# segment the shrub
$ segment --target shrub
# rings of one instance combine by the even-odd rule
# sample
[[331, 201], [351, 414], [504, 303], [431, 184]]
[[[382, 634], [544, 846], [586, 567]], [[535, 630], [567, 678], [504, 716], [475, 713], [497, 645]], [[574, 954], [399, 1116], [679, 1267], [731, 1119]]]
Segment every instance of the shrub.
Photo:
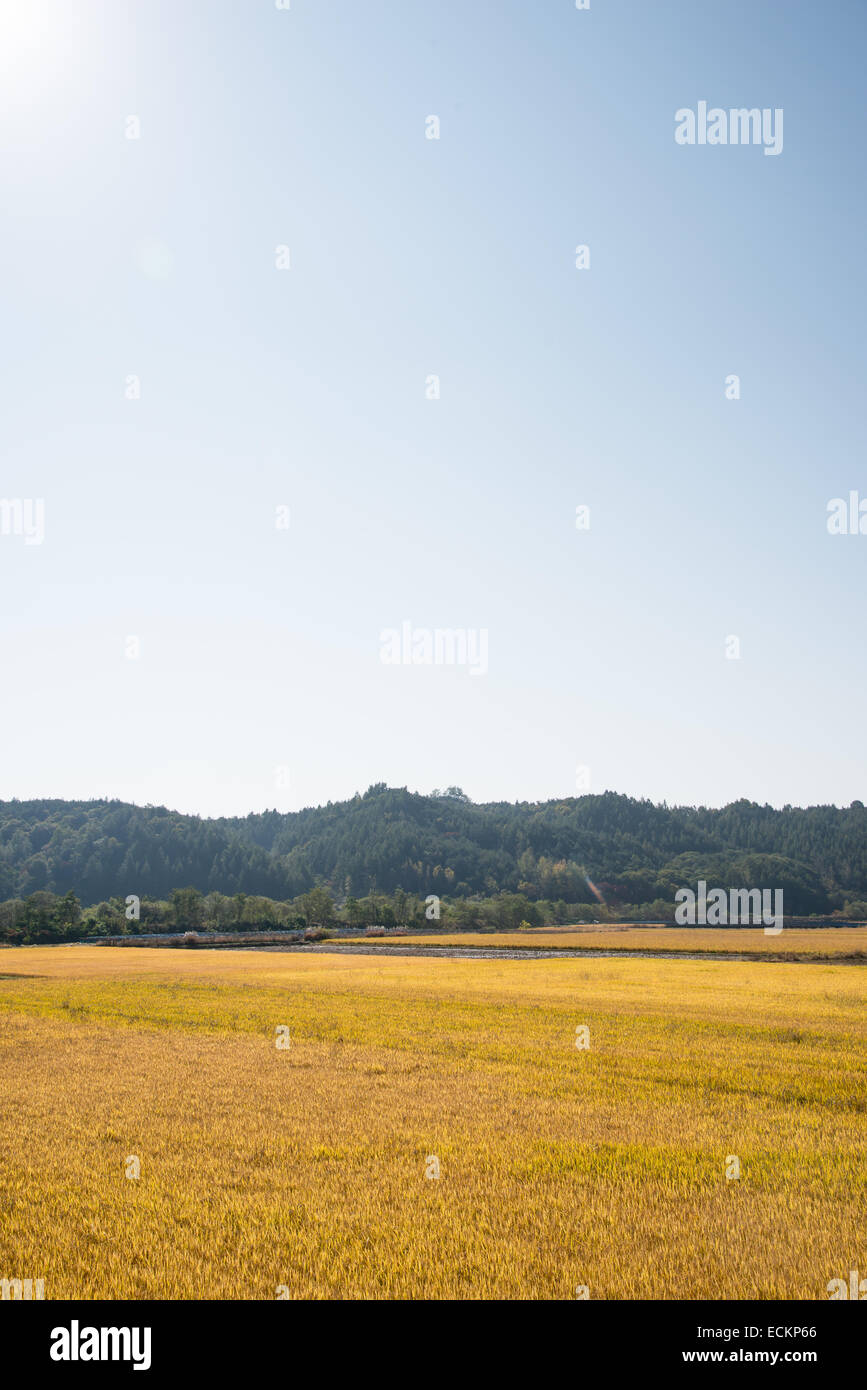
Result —
[[858, 920], [867, 919], [867, 902], [858, 900], [849, 900], [844, 904], [843, 913], [845, 917]]

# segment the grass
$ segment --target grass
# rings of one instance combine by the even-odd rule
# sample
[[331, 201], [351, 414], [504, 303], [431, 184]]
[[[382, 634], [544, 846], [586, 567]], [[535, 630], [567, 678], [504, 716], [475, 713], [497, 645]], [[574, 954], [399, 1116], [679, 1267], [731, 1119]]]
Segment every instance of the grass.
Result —
[[[813, 961], [842, 959], [867, 963], [867, 927], [787, 929], [777, 935], [765, 935], [761, 928], [720, 928], [632, 927], [625, 924], [601, 927], [585, 926], [535, 928], [514, 932], [433, 932], [419, 935], [378, 938], [372, 944], [398, 947], [431, 946], [536, 950], [602, 950], [622, 952], [643, 951], [696, 954], [718, 953], [747, 954], [768, 959]], [[351, 944], [345, 940], [333, 944]]]
[[[864, 1212], [867, 1195], [867, 976], [859, 965], [621, 959], [488, 961], [311, 954], [32, 947], [4, 951], [0, 996], [0, 1277], [45, 1278], [46, 1298], [272, 1298], [283, 1284], [294, 1298], [571, 1298], [582, 1283], [594, 1298], [820, 1298], [829, 1280], [867, 1267]], [[590, 1050], [575, 1049], [576, 1026], [590, 1026]], [[740, 1159], [741, 1180], [726, 1180], [727, 1156]], [[141, 1160], [139, 1180], [124, 1177], [130, 1155]], [[432, 1154], [440, 1160], [439, 1180], [424, 1177]], [[290, 1029], [288, 1050], [274, 1045], [280, 1025]]]

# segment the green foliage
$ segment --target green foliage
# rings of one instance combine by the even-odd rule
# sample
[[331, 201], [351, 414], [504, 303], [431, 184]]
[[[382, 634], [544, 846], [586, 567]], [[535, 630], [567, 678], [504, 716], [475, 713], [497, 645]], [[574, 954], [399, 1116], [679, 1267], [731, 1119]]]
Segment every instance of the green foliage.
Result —
[[844, 904], [842, 916], [850, 920], [863, 921], [867, 920], [867, 901], [854, 900], [849, 900]]
[[53, 941], [76, 940], [81, 934], [81, 911], [79, 901], [72, 892], [68, 892], [61, 898], [46, 890], [38, 890], [23, 899], [13, 899], [0, 903], [0, 942], [7, 944], [36, 944]]
[[317, 886], [301, 897], [300, 902], [300, 907], [308, 923], [312, 926], [321, 926], [328, 925], [334, 918], [335, 913], [334, 902], [329, 892], [322, 888]]
[[202, 896], [195, 887], [174, 890], [171, 895], [171, 905], [174, 923], [178, 929], [195, 931], [202, 925], [204, 913], [203, 909]]
[[[345, 919], [356, 925], [424, 924], [423, 899], [433, 893], [469, 919], [519, 926], [537, 904], [550, 904], [550, 920], [606, 919], [607, 910], [672, 905], [676, 889], [704, 878], [711, 887], [783, 887], [787, 913], [823, 913], [867, 899], [867, 811], [862, 805], [775, 809], [742, 800], [721, 809], [660, 806], [611, 793], [537, 803], [474, 805], [457, 786], [426, 796], [377, 784], [346, 802], [285, 814], [273, 810], [243, 818], [205, 820], [155, 807], [138, 807], [115, 801], [15, 801], [0, 803], [0, 895], [19, 905], [4, 904], [0, 934], [46, 932], [54, 920], [62, 932], [78, 932], [70, 897], [101, 906], [87, 916], [114, 934], [169, 927], [229, 929], [262, 922], [285, 927], [295, 918], [328, 923], [328, 900], [345, 906]], [[126, 921], [123, 902], [131, 892], [142, 898], [141, 922]], [[607, 907], [597, 901], [587, 878], [601, 891]], [[171, 900], [171, 916], [154, 906]], [[519, 898], [528, 909], [508, 906]]]

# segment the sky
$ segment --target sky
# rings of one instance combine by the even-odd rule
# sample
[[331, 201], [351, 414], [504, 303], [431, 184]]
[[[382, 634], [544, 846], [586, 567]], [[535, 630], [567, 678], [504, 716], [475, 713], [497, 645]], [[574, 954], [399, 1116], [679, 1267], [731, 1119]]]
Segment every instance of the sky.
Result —
[[[532, 801], [609, 790], [671, 803], [846, 804], [866, 791], [864, 598], [867, 534], [830, 534], [828, 503], [867, 493], [864, 441], [865, 8], [859, 1], [669, 0], [538, 0], [293, 0], [286, 10], [266, 0], [0, 0], [0, 499], [0, 639], [3, 653], [1, 797], [115, 797], [210, 816], [324, 804], [381, 781], [421, 791], [458, 784], [474, 800]], [[707, 107], [783, 110], [783, 146], [678, 144], [676, 111]]]

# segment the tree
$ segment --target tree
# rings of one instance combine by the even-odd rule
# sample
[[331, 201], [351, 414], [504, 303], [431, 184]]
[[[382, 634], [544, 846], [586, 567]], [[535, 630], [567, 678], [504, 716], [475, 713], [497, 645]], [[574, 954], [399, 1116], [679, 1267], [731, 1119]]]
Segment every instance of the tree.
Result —
[[300, 897], [300, 906], [309, 925], [328, 925], [334, 921], [335, 913], [335, 907], [334, 902], [329, 892], [321, 886], [316, 886]]
[[21, 942], [25, 933], [24, 926], [25, 910], [23, 901], [19, 899], [12, 899], [0, 903], [0, 940], [13, 944]]
[[857, 920], [867, 920], [867, 902], [858, 900], [845, 902], [842, 913], [845, 917]]
[[58, 933], [56, 914], [57, 898], [53, 893], [39, 889], [24, 900], [24, 913], [25, 941], [35, 942], [56, 937]]
[[56, 908], [56, 918], [59, 926], [65, 933], [70, 934], [80, 925], [81, 917], [81, 908], [78, 899], [73, 891], [69, 890], [59, 901]]
[[192, 887], [173, 890], [170, 899], [175, 926], [185, 930], [196, 930], [202, 925], [204, 914], [202, 895], [198, 890]]

